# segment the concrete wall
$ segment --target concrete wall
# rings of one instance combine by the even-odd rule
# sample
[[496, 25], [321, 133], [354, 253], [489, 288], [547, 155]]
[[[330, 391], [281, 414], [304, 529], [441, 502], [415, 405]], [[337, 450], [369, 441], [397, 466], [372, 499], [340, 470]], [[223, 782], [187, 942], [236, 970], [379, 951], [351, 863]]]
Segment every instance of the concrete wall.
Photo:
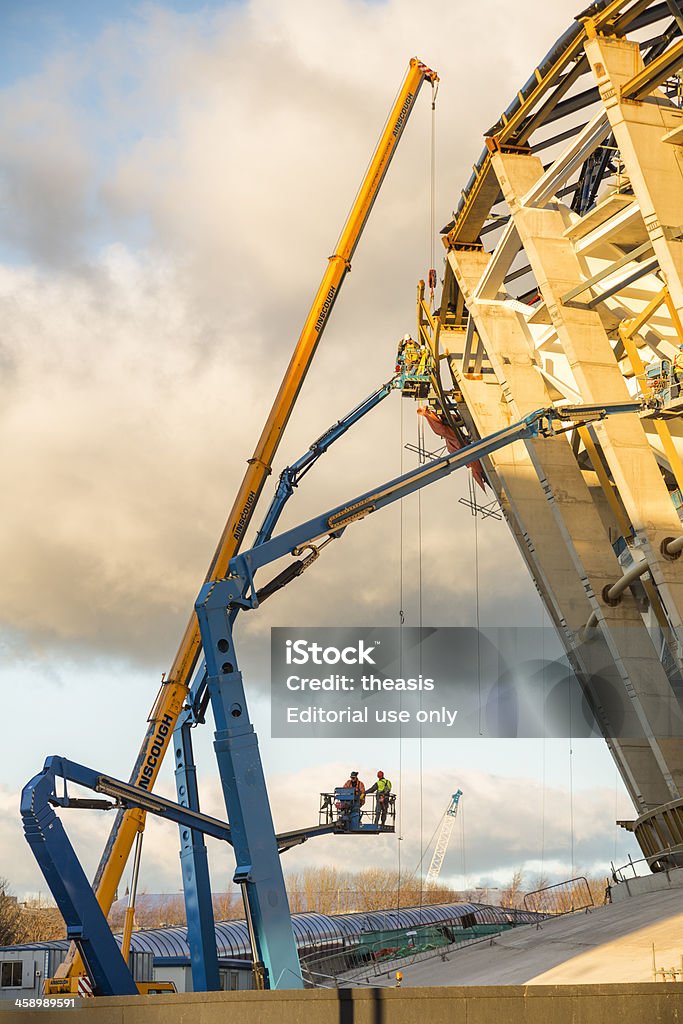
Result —
[[[78, 1024], [189, 1024], [222, 1024], [226, 1021], [237, 1021], [241, 1024], [410, 1024], [419, 1019], [435, 1024], [549, 1024], [615, 1024], [634, 1024], [683, 1021], [683, 983], [656, 983], [624, 985], [463, 987], [263, 992], [206, 993], [171, 996], [102, 998], [82, 1003], [78, 1013]], [[53, 1012], [23, 1010], [21, 1024], [47, 1024]], [[64, 1021], [64, 1010], [54, 1012]]]
[[613, 903], [619, 902], [633, 896], [638, 896], [642, 894], [662, 891], [668, 889], [678, 889], [683, 888], [683, 868], [678, 868], [670, 871], [657, 872], [649, 875], [642, 875], [632, 878], [611, 886], [611, 895]]

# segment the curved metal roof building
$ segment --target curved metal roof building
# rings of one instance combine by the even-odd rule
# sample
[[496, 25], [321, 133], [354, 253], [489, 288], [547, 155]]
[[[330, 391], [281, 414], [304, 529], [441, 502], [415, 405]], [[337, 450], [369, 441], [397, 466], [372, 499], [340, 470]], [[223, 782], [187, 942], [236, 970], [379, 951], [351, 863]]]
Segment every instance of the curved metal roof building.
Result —
[[[501, 925], [535, 923], [542, 915], [527, 911], [489, 906], [483, 904], [457, 903], [331, 916], [315, 913], [301, 913], [293, 915], [292, 921], [299, 954], [353, 947], [366, 934], [432, 924], [457, 926], [467, 919], [469, 923]], [[141, 930], [132, 934], [131, 951], [135, 953], [151, 953], [155, 960], [175, 959], [188, 960], [190, 955], [186, 928], [180, 926]], [[247, 927], [244, 920], [216, 922], [216, 935], [219, 959], [252, 959]], [[68, 940], [54, 940], [48, 942], [26, 944], [15, 949], [68, 949]]]

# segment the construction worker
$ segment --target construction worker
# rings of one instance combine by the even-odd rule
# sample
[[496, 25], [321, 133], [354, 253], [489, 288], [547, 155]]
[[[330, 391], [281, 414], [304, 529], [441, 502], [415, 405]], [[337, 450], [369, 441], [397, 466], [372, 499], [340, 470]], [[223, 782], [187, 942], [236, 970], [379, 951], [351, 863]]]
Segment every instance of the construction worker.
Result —
[[376, 792], [374, 823], [379, 824], [381, 818], [381, 824], [385, 826], [387, 815], [392, 785], [391, 781], [385, 777], [383, 771], [379, 770], [377, 773], [377, 780], [367, 791], [368, 795]]
[[365, 804], [366, 792], [364, 783], [359, 779], [357, 770], [350, 773], [350, 777], [345, 784], [345, 788], [354, 788], [356, 800], [357, 798], [361, 807]]
[[419, 361], [420, 357], [420, 348], [412, 338], [410, 334], [406, 333], [399, 343], [397, 355], [397, 365], [408, 373], [413, 372]]
[[674, 382], [680, 385], [683, 383], [683, 344], [679, 346], [679, 350], [673, 361], [673, 372]]

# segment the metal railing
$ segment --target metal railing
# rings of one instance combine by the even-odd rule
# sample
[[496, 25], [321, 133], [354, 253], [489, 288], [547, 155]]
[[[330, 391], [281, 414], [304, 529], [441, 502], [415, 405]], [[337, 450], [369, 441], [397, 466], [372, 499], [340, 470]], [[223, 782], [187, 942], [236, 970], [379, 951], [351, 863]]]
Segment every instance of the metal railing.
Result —
[[[628, 881], [632, 878], [647, 877], [652, 873], [652, 858], [648, 857], [643, 857], [635, 860], [629, 855], [628, 861], [623, 865], [616, 867], [611, 862], [611, 871], [612, 881], [616, 884], [620, 884]], [[660, 852], [660, 861], [658, 861], [661, 865], [656, 872], [666, 871], [680, 866], [673, 863], [667, 867], [666, 861], [667, 855], [676, 855], [681, 856], [681, 848], [673, 848], [665, 849]], [[640, 874], [636, 869], [636, 865], [646, 865], [649, 870]]]
[[525, 909], [550, 916], [555, 916], [582, 911], [590, 911], [595, 905], [588, 881], [584, 875], [524, 894], [524, 903]]

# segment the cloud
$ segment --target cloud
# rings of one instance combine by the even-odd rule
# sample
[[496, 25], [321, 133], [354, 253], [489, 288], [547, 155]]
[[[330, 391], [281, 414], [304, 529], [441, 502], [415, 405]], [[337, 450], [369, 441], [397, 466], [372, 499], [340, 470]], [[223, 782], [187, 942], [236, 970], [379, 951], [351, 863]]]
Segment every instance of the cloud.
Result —
[[[12, 485], [1, 533], [0, 619], [7, 637], [36, 652], [101, 653], [165, 667], [180, 636], [236, 488], [396, 84], [414, 46], [441, 69], [440, 207], [447, 210], [486, 122], [508, 94], [505, 77], [461, 101], [484, 18], [441, 6], [422, 24], [406, 0], [371, 6], [340, 0], [324, 9], [301, 2], [284, 6], [257, 1], [189, 16], [154, 6], [142, 8], [132, 24], [132, 45], [122, 26], [113, 25], [82, 48], [78, 62], [65, 52], [0, 94], [9, 122], [2, 149], [7, 237], [21, 253], [21, 263], [0, 265], [1, 363], [5, 377], [0, 436]], [[424, 97], [399, 149], [294, 416], [277, 467], [301, 453], [321, 431], [391, 374], [395, 340], [412, 321], [415, 279], [426, 270], [428, 98]], [[296, 597], [245, 628], [261, 636], [271, 623], [324, 616], [329, 623], [374, 615], [378, 623], [396, 621], [400, 541], [396, 510], [354, 530], [297, 589]], [[399, 401], [394, 396], [333, 451], [300, 490], [283, 524], [292, 524], [398, 473], [400, 465]], [[425, 613], [442, 622], [472, 621], [471, 523], [458, 501], [465, 479], [424, 494], [422, 528]], [[505, 616], [510, 593], [533, 593], [504, 525], [481, 537], [482, 607], [494, 622]], [[416, 609], [417, 523], [414, 508], [406, 513], [404, 603]], [[456, 67], [444, 40], [465, 34], [474, 41]], [[502, 565], [510, 571], [505, 597], [487, 584]], [[412, 410], [403, 410], [405, 440], [415, 431]], [[503, 56], [497, 74], [513, 73], [512, 61]], [[534, 53], [535, 34], [526, 35], [524, 52]], [[534, 21], [540, 39], [548, 18]]]

